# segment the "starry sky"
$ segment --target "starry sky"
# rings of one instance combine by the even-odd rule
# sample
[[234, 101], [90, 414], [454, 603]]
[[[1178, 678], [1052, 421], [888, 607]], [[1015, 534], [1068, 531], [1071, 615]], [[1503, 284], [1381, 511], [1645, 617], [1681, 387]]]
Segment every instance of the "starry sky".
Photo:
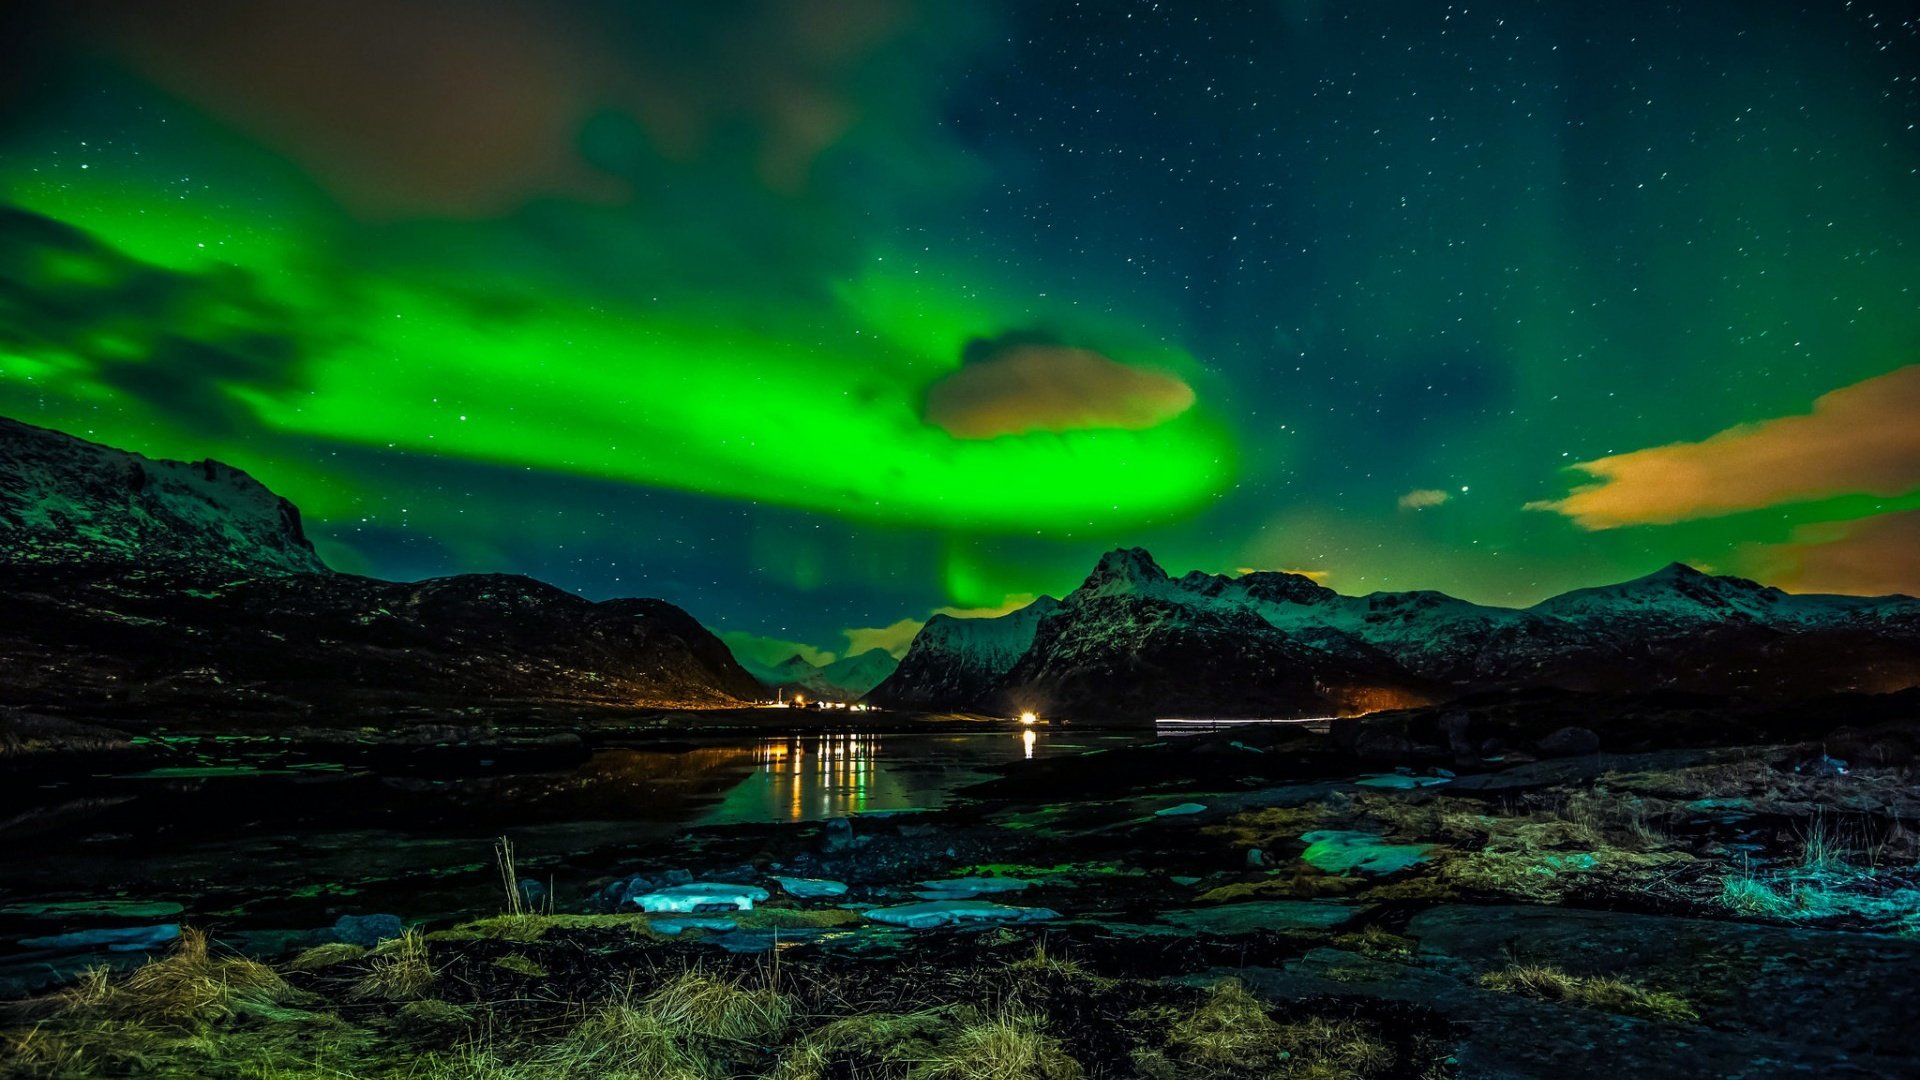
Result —
[[1807, 591], [1920, 591], [1920, 19], [1908, 5], [1730, 0], [1611, 4], [1294, 0], [1215, 4], [742, 0], [694, 6], [584, 0], [351, 0], [305, 5], [209, 0], [11, 4], [0, 59], [0, 413], [160, 457], [217, 458], [246, 469], [301, 506], [321, 554], [336, 568], [402, 579], [469, 571], [525, 572], [589, 596], [660, 595], [763, 660], [903, 647], [932, 611], [994, 613], [1073, 586], [1105, 548], [1143, 544], [1171, 571], [1299, 570], [1347, 593], [1422, 587], [1509, 605], [1648, 572], [1674, 559]]

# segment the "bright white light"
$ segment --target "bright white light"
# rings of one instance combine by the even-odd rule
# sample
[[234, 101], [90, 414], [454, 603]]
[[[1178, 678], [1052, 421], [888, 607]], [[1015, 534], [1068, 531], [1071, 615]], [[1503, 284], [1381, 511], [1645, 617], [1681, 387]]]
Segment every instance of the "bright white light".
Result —
[[1021, 714], [1019, 718], [1022, 725], [1034, 725], [1037, 721], [1037, 717], [1035, 713], [1031, 711], [1026, 711]]

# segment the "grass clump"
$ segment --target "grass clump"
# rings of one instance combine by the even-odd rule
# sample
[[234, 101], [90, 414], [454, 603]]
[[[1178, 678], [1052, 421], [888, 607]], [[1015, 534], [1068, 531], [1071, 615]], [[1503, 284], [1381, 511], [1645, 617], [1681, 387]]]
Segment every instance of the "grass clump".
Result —
[[1722, 907], [1737, 914], [1785, 921], [1840, 918], [1861, 921], [1873, 927], [1909, 935], [1920, 933], [1920, 880], [1912, 871], [1878, 864], [1878, 854], [1857, 831], [1852, 836], [1829, 826], [1824, 812], [1816, 812], [1799, 834], [1800, 854], [1794, 863], [1760, 872], [1749, 860], [1722, 876], [1715, 901]]
[[732, 1063], [758, 1057], [785, 1037], [792, 1019], [793, 1000], [770, 988], [751, 988], [698, 971], [687, 971], [638, 1001], [627, 995], [592, 1010], [560, 1039], [528, 1056], [521, 1072], [510, 1074], [528, 1080], [560, 1080], [577, 1077], [677, 1080], [716, 1080], [733, 1075]]
[[1377, 926], [1368, 926], [1362, 930], [1337, 936], [1332, 942], [1336, 947], [1359, 953], [1373, 959], [1401, 962], [1411, 961], [1415, 957], [1418, 945], [1415, 940], [1391, 932]]
[[1313, 1017], [1285, 1024], [1275, 1019], [1261, 1001], [1234, 978], [1216, 984], [1202, 1005], [1174, 1021], [1167, 1029], [1165, 1047], [1137, 1052], [1134, 1066], [1146, 1080], [1186, 1080], [1191, 1077], [1296, 1080], [1344, 1077], [1362, 1080], [1384, 1074], [1395, 1065], [1397, 1054], [1371, 1028], [1357, 1020]]
[[1684, 997], [1670, 992], [1649, 990], [1618, 978], [1572, 975], [1552, 966], [1515, 964], [1504, 969], [1483, 974], [1479, 983], [1488, 989], [1517, 994], [1609, 1012], [1677, 1023], [1690, 1023], [1699, 1021], [1699, 1014]]
[[312, 972], [359, 960], [366, 956], [369, 950], [362, 946], [345, 943], [329, 943], [308, 948], [299, 953], [286, 965], [290, 971]]
[[204, 932], [185, 927], [169, 956], [147, 963], [117, 982], [106, 968], [95, 968], [83, 973], [77, 982], [46, 1001], [47, 1009], [59, 1016], [134, 1021], [155, 1027], [195, 1032], [244, 1012], [261, 1012], [301, 996], [268, 966], [246, 958], [213, 956]]
[[698, 971], [687, 971], [647, 997], [645, 1011], [674, 1030], [699, 1039], [764, 1047], [779, 1040], [786, 1032], [793, 1015], [793, 1000], [771, 988], [747, 988], [737, 982], [720, 979]]
[[15, 1015], [35, 1022], [30, 1027], [0, 1032], [0, 1074], [30, 1076], [74, 1076], [150, 1072], [165, 1075], [206, 1075], [199, 1063], [212, 1056], [241, 1056], [272, 1041], [249, 1034], [253, 1045], [229, 1054], [226, 1043], [246, 1024], [248, 1033], [275, 1029], [296, 1037], [318, 1033], [315, 1025], [332, 1023], [331, 1018], [289, 1007], [309, 1000], [268, 967], [243, 957], [214, 955], [204, 934], [187, 927], [169, 954], [116, 979], [105, 967], [86, 970], [71, 987], [12, 1008]]
[[1003, 1012], [965, 1025], [941, 1042], [930, 1057], [907, 1072], [909, 1080], [1080, 1080], [1085, 1075], [1080, 1065], [1065, 1053], [1059, 1041], [1046, 1033], [1039, 1018], [1026, 1013]]
[[858, 1077], [869, 1080], [1081, 1080], [1085, 1071], [1045, 1029], [1043, 1017], [1025, 1011], [1006, 1011], [990, 1014], [965, 1006], [943, 1006], [906, 1013], [872, 1013], [838, 1019], [814, 1030], [785, 1050], [770, 1075], [775, 1080], [826, 1080], [831, 1077]]
[[425, 940], [417, 931], [409, 930], [400, 937], [382, 942], [370, 955], [367, 973], [354, 985], [354, 996], [364, 999], [382, 999], [390, 1001], [404, 1001], [419, 998], [432, 986], [438, 976], [430, 961]]
[[955, 1014], [952, 1008], [937, 1008], [905, 1013], [867, 1013], [834, 1020], [808, 1033], [785, 1051], [770, 1075], [775, 1080], [820, 1080], [840, 1076], [904, 1076], [915, 1063], [930, 1060], [940, 1039], [955, 1025]]
[[521, 953], [512, 953], [494, 960], [493, 965], [497, 968], [530, 978], [546, 978], [549, 974], [546, 968]]

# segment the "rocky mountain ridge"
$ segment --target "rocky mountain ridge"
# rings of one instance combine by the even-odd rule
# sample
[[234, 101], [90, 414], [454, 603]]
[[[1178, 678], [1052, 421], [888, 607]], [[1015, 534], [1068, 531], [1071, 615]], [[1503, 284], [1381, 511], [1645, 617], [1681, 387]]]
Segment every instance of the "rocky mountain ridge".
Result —
[[740, 704], [760, 697], [760, 687], [717, 638], [684, 611], [659, 599], [615, 599], [596, 603], [521, 575], [473, 574], [414, 582], [392, 582], [333, 572], [319, 559], [302, 531], [297, 509], [239, 470], [221, 464], [155, 460], [9, 420], [0, 420], [0, 606], [0, 707], [147, 718], [310, 719], [411, 708], [464, 713], [563, 706], [704, 706]]
[[1840, 691], [1884, 692], [1920, 684], [1920, 602], [1908, 597], [1799, 596], [1737, 578], [1712, 576], [1678, 563], [1628, 582], [1565, 593], [1525, 609], [1480, 605], [1428, 590], [1347, 597], [1301, 575], [1262, 571], [1235, 577], [1194, 572], [1171, 578], [1142, 548], [1109, 551], [1079, 587], [1057, 604], [1003, 616], [1035, 631], [1022, 655], [957, 648], [969, 631], [943, 624], [925, 645], [917, 638], [898, 671], [871, 695], [876, 702], [1004, 711], [1029, 708], [1064, 713], [1202, 711], [1212, 715], [1316, 715], [1443, 700], [1479, 690], [1535, 686], [1604, 691], [1685, 690], [1743, 696], [1783, 696]]
[[763, 665], [736, 654], [742, 665], [772, 693], [790, 696], [800, 694], [812, 699], [841, 702], [857, 702], [893, 673], [900, 662], [884, 649], [874, 648], [861, 653], [842, 657], [823, 665], [815, 665], [797, 654], [777, 664]]
[[0, 416], [0, 565], [186, 566], [200, 571], [220, 569], [261, 574], [328, 573], [303, 530], [298, 509], [244, 472], [210, 459], [195, 463], [150, 459]]

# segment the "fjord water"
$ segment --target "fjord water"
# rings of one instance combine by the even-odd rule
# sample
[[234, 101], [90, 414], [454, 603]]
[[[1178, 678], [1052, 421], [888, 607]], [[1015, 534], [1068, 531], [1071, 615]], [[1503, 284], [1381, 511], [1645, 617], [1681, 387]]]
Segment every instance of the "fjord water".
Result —
[[0, 864], [0, 934], [10, 951], [19, 939], [136, 923], [135, 913], [256, 933], [316, 929], [344, 914], [392, 912], [410, 920], [488, 912], [501, 903], [490, 845], [504, 833], [518, 844], [522, 874], [553, 883], [565, 906], [598, 876], [704, 865], [698, 845], [681, 842], [689, 828], [763, 826], [946, 806], [958, 789], [1034, 758], [1081, 753], [1125, 738], [1004, 727], [984, 734], [788, 734], [601, 749], [578, 764], [529, 770], [483, 760], [456, 771], [436, 769], [430, 756], [411, 768], [363, 767], [285, 758], [279, 749], [234, 740], [179, 767], [64, 779], [18, 795], [7, 815], [45, 823]]

